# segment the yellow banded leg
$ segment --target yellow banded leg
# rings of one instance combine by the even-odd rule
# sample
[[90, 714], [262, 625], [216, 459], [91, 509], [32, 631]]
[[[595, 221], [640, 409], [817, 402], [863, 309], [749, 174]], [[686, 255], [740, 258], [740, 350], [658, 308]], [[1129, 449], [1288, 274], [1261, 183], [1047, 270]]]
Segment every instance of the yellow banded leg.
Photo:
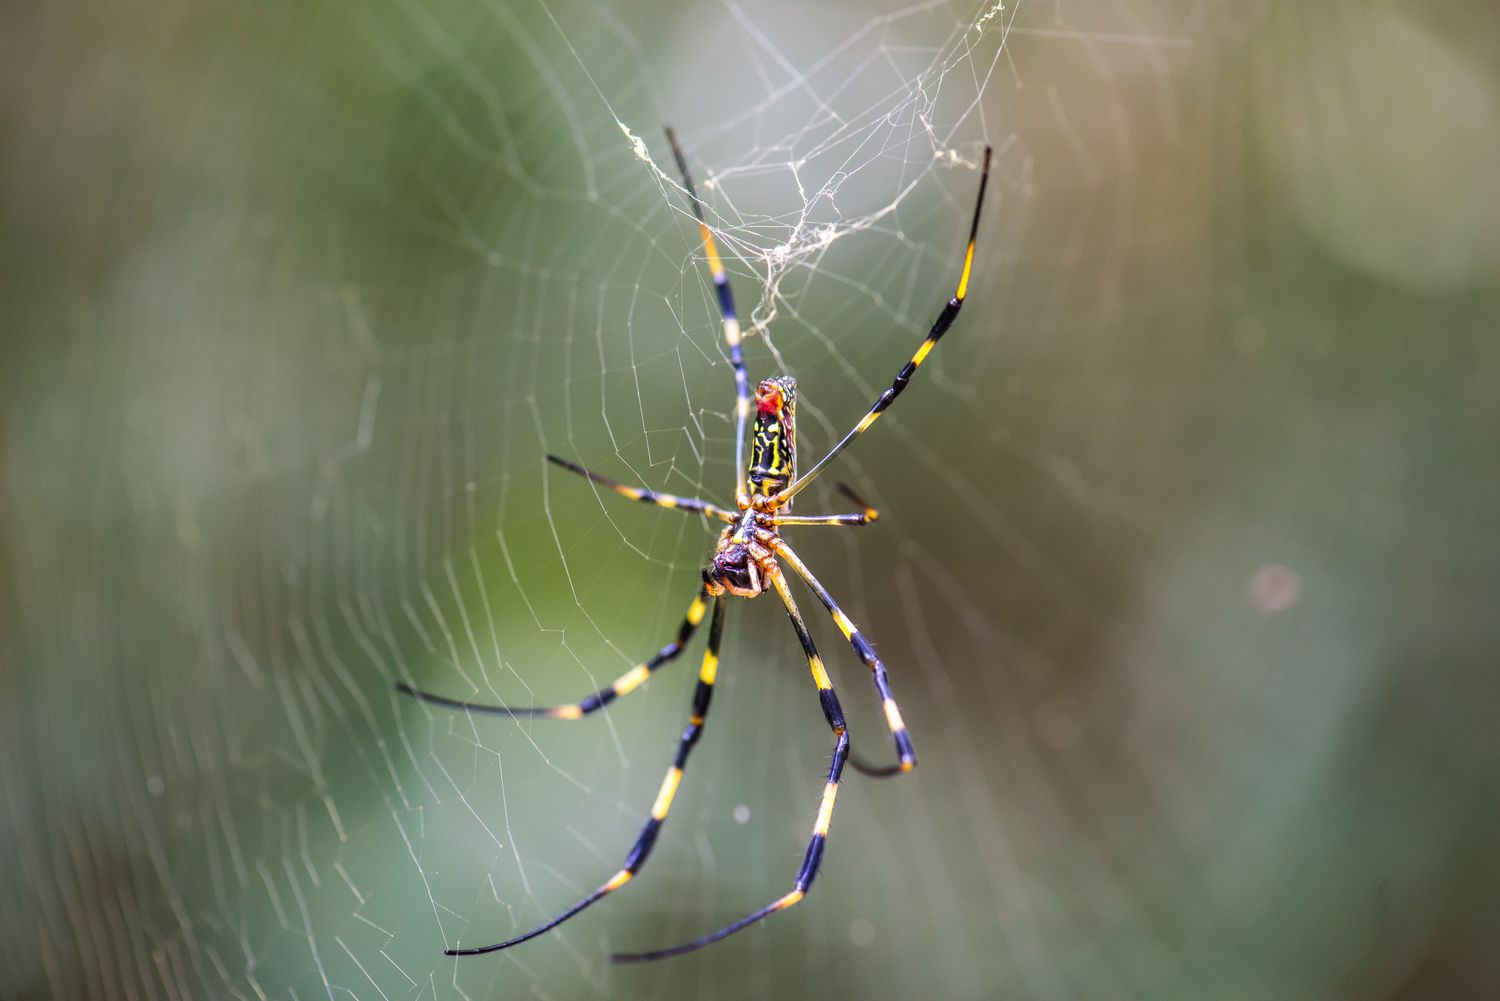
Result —
[[774, 527], [791, 526], [803, 526], [864, 525], [873, 523], [879, 519], [878, 511], [860, 498], [847, 484], [840, 482], [837, 489], [863, 510], [856, 513], [843, 514], [798, 516], [778, 515], [773, 518]]
[[580, 719], [636, 689], [660, 667], [678, 656], [701, 622], [707, 608], [708, 594], [701, 588], [688, 610], [675, 638], [652, 657], [628, 671], [612, 684], [575, 703], [542, 707], [511, 707], [469, 702], [425, 692], [403, 682], [396, 683], [396, 690], [421, 701], [467, 712], [516, 717], [539, 717], [569, 720]]
[[659, 790], [651, 811], [621, 869], [589, 895], [564, 912], [529, 932], [503, 942], [477, 948], [444, 950], [449, 956], [476, 955], [502, 950], [534, 938], [557, 926], [630, 881], [647, 861], [679, 786], [688, 756], [699, 739], [710, 705], [723, 629], [726, 606], [724, 599], [715, 599], [708, 644], [692, 704], [690, 722], [680, 738], [675, 757]]
[[897, 763], [893, 765], [871, 765], [856, 757], [851, 760], [857, 770], [874, 776], [887, 776], [908, 772], [915, 768], [917, 760], [914, 748], [898, 706], [894, 698], [886, 669], [872, 646], [794, 551], [783, 542], [776, 553], [806, 582], [829, 612], [840, 631], [863, 662], [869, 667], [898, 756]]
[[862, 513], [853, 513], [849, 514], [793, 516], [777, 516], [773, 523], [775, 527], [793, 526], [804, 527], [808, 526], [863, 525], [870, 523], [870, 519]]
[[745, 450], [746, 429], [751, 407], [751, 395], [747, 370], [741, 344], [742, 336], [734, 305], [731, 287], [713, 236], [707, 224], [704, 208], [695, 188], [683, 153], [672, 128], [668, 126], [665, 131], [697, 221], [705, 255], [715, 287], [721, 315], [724, 338], [729, 355], [736, 385], [736, 499], [738, 504], [747, 501]]
[[804, 648], [825, 715], [836, 740], [832, 761], [809, 843], [792, 889], [766, 906], [715, 932], [679, 946], [651, 952], [611, 955], [612, 962], [637, 962], [667, 958], [697, 950], [729, 936], [777, 912], [788, 909], [804, 899], [820, 868], [842, 773], [849, 751], [849, 738], [842, 710], [812, 639], [781, 574], [775, 574], [771, 579], [784, 603], [789, 617]]
[[978, 193], [975, 204], [963, 267], [954, 295], [943, 308], [927, 336], [895, 378], [890, 388], [885, 390], [855, 427], [838, 442], [823, 458], [778, 495], [781, 505], [806, 487], [831, 461], [871, 426], [902, 392], [920, 366], [957, 317], [965, 299], [973, 261], [974, 249], [991, 164], [991, 149], [986, 146]]
[[735, 521], [735, 513], [695, 498], [687, 498], [628, 485], [593, 472], [571, 461], [549, 454], [547, 460], [567, 470], [608, 488], [629, 499], [667, 509], [700, 512], [719, 520]]

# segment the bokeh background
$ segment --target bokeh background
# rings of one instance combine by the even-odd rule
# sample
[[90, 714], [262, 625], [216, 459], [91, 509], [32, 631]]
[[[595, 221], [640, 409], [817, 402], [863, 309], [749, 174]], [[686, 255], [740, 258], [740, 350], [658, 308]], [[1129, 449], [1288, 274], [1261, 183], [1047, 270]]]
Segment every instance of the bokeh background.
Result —
[[[1489, 2], [1170, 3], [709, 5], [379, 1], [355, 5], [10, 5], [0, 16], [0, 994], [7, 998], [1492, 998], [1500, 995], [1497, 822], [1500, 512], [1500, 20]], [[687, 604], [713, 530], [699, 520], [633, 506], [543, 465], [548, 450], [659, 488], [723, 499], [733, 479], [729, 376], [700, 259], [658, 128], [681, 131], [758, 331], [747, 344], [753, 371], [799, 376], [805, 452], [827, 447], [908, 355], [953, 282], [981, 144], [997, 147], [995, 177], [968, 307], [915, 386], [839, 470], [884, 511], [878, 527], [804, 534], [799, 548], [880, 646], [923, 760], [912, 779], [845, 782], [823, 876], [804, 906], [694, 956], [645, 968], [609, 968], [606, 952], [669, 945], [720, 925], [784, 892], [800, 858], [830, 744], [798, 650], [773, 600], [733, 606], [715, 712], [653, 860], [640, 880], [548, 937], [502, 955], [454, 962], [440, 949], [502, 939], [544, 920], [614, 871], [650, 802], [686, 711], [697, 650], [604, 716], [573, 725], [460, 716], [401, 700], [391, 684], [405, 678], [454, 696], [545, 705], [591, 692], [667, 639]], [[816, 626], [866, 754], [887, 750], [863, 670], [822, 620]]]

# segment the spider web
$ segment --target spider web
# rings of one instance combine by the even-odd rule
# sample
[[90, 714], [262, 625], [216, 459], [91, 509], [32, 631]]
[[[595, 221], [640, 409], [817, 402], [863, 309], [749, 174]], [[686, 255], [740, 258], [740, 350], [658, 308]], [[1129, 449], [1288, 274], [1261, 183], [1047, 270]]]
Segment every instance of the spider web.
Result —
[[[18, 136], [6, 191], [6, 299], [19, 305], [4, 438], [0, 603], [0, 774], [0, 991], [10, 998], [1299, 997], [1485, 993], [1498, 978], [1482, 921], [1494, 810], [1467, 792], [1500, 758], [1479, 732], [1495, 644], [1495, 349], [1473, 303], [1494, 305], [1496, 104], [1482, 54], [1391, 6], [1281, 15], [1215, 2], [618, 5], [399, 0], [317, 12], [159, 6], [146, 20], [17, 11], [6, 51], [6, 113]], [[398, 680], [457, 698], [525, 706], [576, 701], [669, 640], [693, 595], [717, 526], [626, 501], [543, 463], [550, 451], [627, 482], [722, 503], [733, 499], [733, 384], [701, 248], [660, 127], [676, 126], [736, 287], [752, 377], [796, 375], [804, 464], [837, 440], [895, 374], [952, 290], [985, 143], [996, 158], [967, 308], [900, 404], [799, 501], [799, 512], [841, 510], [839, 478], [882, 509], [877, 527], [803, 530], [790, 540], [880, 649], [923, 762], [915, 776], [880, 783], [846, 772], [822, 876], [803, 905], [691, 957], [611, 969], [606, 954], [673, 945], [729, 923], [791, 887], [832, 746], [796, 640], [775, 600], [731, 603], [714, 711], [649, 866], [626, 888], [535, 942], [485, 959], [445, 959], [442, 948], [500, 941], [543, 923], [614, 873], [637, 832], [684, 721], [702, 642], [610, 710], [576, 723], [463, 715], [401, 698]], [[891, 753], [868, 675], [811, 599], [802, 601], [865, 757]], [[1369, 68], [1371, 51], [1421, 76], [1448, 119]], [[1418, 131], [1431, 157], [1380, 144], [1353, 108]], [[1448, 333], [1445, 368], [1406, 336], [1436, 315]]]

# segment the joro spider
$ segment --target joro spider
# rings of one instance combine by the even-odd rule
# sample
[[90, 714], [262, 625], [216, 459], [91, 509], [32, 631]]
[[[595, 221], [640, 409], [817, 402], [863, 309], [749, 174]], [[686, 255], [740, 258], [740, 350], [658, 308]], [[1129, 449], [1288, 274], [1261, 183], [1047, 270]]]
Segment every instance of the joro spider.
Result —
[[[796, 467], [795, 380], [788, 376], [762, 380], [753, 396], [755, 414], [748, 467], [744, 455], [752, 397], [730, 285], [676, 136], [670, 128], [665, 131], [695, 215], [719, 302], [723, 331], [736, 384], [736, 510], [621, 483], [551, 454], [547, 460], [636, 501], [665, 508], [695, 512], [727, 522], [676, 638], [609, 686], [575, 703], [550, 707], [508, 707], [469, 703], [397, 684], [400, 691], [422, 701], [467, 712], [577, 720], [637, 688], [659, 668], [677, 657], [699, 625], [712, 598], [714, 611], [688, 723], [645, 824], [619, 870], [583, 900], [537, 928], [506, 941], [480, 947], [444, 950], [450, 956], [478, 955], [503, 950], [543, 934], [629, 882], [646, 863], [671, 806], [689, 756], [701, 736], [715, 683], [728, 594], [752, 599], [770, 587], [776, 589], [803, 649], [836, 745], [809, 844], [791, 890], [764, 907], [716, 931], [676, 947], [647, 952], [611, 955], [612, 962], [657, 960], [691, 952], [718, 941], [804, 899], [818, 873], [845, 762], [870, 775], [887, 776], [912, 771], [917, 759], [884, 667], [874, 649], [778, 531], [787, 526], [865, 525], [875, 521], [878, 514], [841, 483], [839, 489], [862, 510], [850, 514], [788, 515], [793, 499], [887, 410], [958, 315], [965, 298], [990, 166], [991, 148], [986, 147], [962, 271], [954, 295], [942, 309], [924, 341], [860, 421], [813, 467], [798, 477]], [[847, 722], [820, 656], [777, 562], [784, 561], [810, 588], [871, 673], [898, 756], [896, 764], [875, 767], [851, 756]]]

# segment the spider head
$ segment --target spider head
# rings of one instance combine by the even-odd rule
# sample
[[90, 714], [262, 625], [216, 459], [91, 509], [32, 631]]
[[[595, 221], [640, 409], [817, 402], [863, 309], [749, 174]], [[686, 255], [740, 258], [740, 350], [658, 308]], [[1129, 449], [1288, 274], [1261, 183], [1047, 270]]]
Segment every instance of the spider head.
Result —
[[702, 571], [705, 587], [709, 594], [716, 597], [727, 591], [734, 595], [742, 597], [756, 597], [764, 588], [764, 581], [757, 562], [745, 544], [733, 543], [723, 545], [714, 553], [710, 565]]

